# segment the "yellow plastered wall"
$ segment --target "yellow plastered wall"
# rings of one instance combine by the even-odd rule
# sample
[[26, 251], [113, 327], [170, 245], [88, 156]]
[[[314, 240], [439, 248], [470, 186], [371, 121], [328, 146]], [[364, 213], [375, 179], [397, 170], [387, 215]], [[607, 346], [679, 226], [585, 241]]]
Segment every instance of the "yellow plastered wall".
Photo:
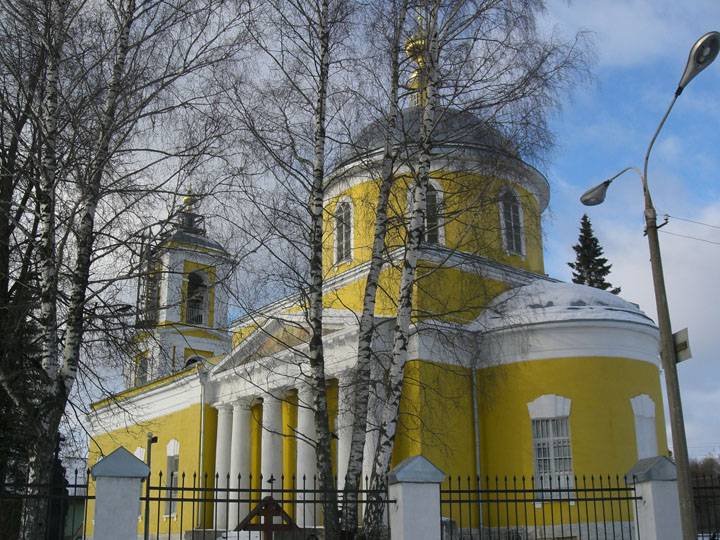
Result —
[[[151, 486], [158, 486], [159, 472], [163, 473], [162, 486], [166, 481], [167, 445], [173, 439], [179, 442], [179, 486], [183, 483], [182, 475], [185, 474], [185, 487], [211, 485], [213, 481], [215, 462], [215, 443], [217, 424], [217, 412], [210, 406], [204, 406], [204, 441], [203, 462], [200, 464], [200, 425], [202, 408], [199, 403], [182, 410], [138, 424], [104, 434], [94, 438], [89, 449], [89, 467], [93, 466], [101, 456], [105, 456], [121, 446], [134, 454], [138, 447], [145, 449], [147, 444], [147, 433], [151, 432], [158, 437], [158, 442], [152, 445]], [[174, 531], [179, 533], [181, 525], [184, 530], [189, 530], [194, 527], [210, 526], [212, 522], [212, 506], [207, 504], [202, 512], [198, 505], [193, 506], [191, 502], [182, 503], [182, 513], [180, 502], [174, 516], [164, 516], [165, 502], [152, 502], [150, 506], [150, 529], [155, 532], [158, 527], [160, 532]], [[138, 524], [138, 532], [142, 532], [144, 525], [144, 506]], [[86, 527], [86, 534], [93, 534], [93, 521], [89, 518]], [[94, 502], [90, 501], [88, 516], [92, 516], [94, 511]], [[150, 497], [158, 497], [158, 492], [153, 490]], [[192, 498], [192, 493], [188, 491], [185, 495], [188, 499]], [[91, 495], [94, 495], [94, 483], [91, 483]], [[158, 508], [161, 512], [158, 521]], [[146, 487], [143, 482], [143, 494]]]
[[[527, 404], [546, 394], [560, 395], [571, 400], [571, 410], [569, 419], [573, 470], [582, 486], [582, 478], [601, 475], [622, 476], [637, 462], [634, 416], [630, 400], [640, 394], [648, 394], [656, 404], [656, 427], [659, 454], [667, 454], [665, 430], [658, 368], [652, 364], [635, 360], [605, 357], [542, 360], [499, 366], [483, 370], [478, 374], [479, 396], [481, 411], [481, 443], [482, 475], [524, 478], [529, 486], [534, 473], [531, 425]], [[558, 516], [559, 506], [542, 502], [542, 507], [537, 510], [539, 520], [542, 512], [549, 521], [553, 512]], [[496, 520], [501, 524], [512, 517], [504, 514], [504, 510], [500, 508], [499, 516], [488, 516], [489, 525]], [[618, 509], [607, 504], [601, 510], [618, 513]]]
[[[419, 260], [413, 299], [415, 312], [414, 320], [427, 318], [457, 322], [466, 322], [475, 319], [493, 298], [506, 290], [507, 284], [456, 268], [438, 266]], [[324, 296], [324, 307], [336, 309], [348, 309], [358, 313], [362, 311], [362, 303], [366, 280], [359, 279], [332, 291], [328, 291]], [[390, 317], [396, 313], [396, 300], [399, 289], [400, 274], [397, 268], [385, 268], [381, 273], [379, 284], [375, 315]]]
[[611, 357], [592, 357], [543, 360], [504, 365], [483, 370], [478, 374], [479, 396], [483, 424], [481, 429], [483, 469], [489, 473], [501, 475], [523, 474], [530, 477], [534, 474], [531, 429], [531, 424], [527, 404], [545, 394], [556, 394], [571, 400], [570, 426], [573, 464], [574, 472], [580, 474], [625, 474], [637, 460], [634, 420], [630, 399], [640, 394], [648, 394], [656, 404], [656, 423], [659, 454], [667, 454], [667, 449], [658, 368], [651, 363]]
[[[656, 404], [656, 427], [659, 454], [667, 454], [658, 367], [650, 363], [620, 358], [591, 357], [541, 360], [490, 367], [478, 371], [477, 382], [480, 434], [481, 476], [499, 477], [501, 488], [505, 477], [525, 478], [529, 487], [534, 474], [531, 424], [527, 404], [544, 394], [556, 394], [572, 399], [570, 425], [573, 468], [576, 475], [624, 475], [637, 460], [634, 418], [630, 399], [640, 394], [648, 394]], [[475, 427], [473, 421], [471, 369], [414, 360], [406, 364], [398, 430], [393, 455], [393, 465], [412, 455], [422, 454], [451, 477], [456, 488], [458, 479], [466, 489], [468, 479], [475, 486]], [[485, 525], [502, 524], [512, 518], [499, 509], [500, 515], [485, 516]], [[560, 510], [545, 502], [538, 513], [545, 512], [549, 523], [551, 512]], [[466, 517], [461, 526], [477, 526], [477, 515], [468, 521]], [[449, 515], [450, 507], [443, 507], [443, 515]]]
[[414, 295], [415, 319], [427, 318], [464, 323], [471, 321], [478, 317], [492, 299], [508, 288], [507, 284], [494, 280], [481, 277], [476, 274], [450, 267], [438, 267], [419, 260]]
[[[366, 282], [366, 279], [362, 278], [340, 287], [334, 290], [326, 291], [323, 296], [323, 303], [325, 308], [350, 310], [357, 313], [361, 312]], [[396, 313], [397, 299], [399, 291], [400, 274], [398, 269], [385, 267], [381, 272], [378, 283], [375, 312], [376, 316], [392, 316]]]
[[470, 475], [474, 469], [474, 442], [470, 370], [459, 366], [445, 365], [425, 361], [413, 360], [406, 364], [397, 436], [393, 454], [393, 464], [413, 455], [422, 454], [448, 475]]

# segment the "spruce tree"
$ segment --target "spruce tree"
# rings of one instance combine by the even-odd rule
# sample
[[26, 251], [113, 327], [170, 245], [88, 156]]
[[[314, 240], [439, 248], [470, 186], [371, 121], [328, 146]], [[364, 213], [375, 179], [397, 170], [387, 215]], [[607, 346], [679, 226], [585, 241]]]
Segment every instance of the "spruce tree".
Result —
[[573, 269], [572, 282], [579, 284], [583, 284], [603, 290], [607, 290], [616, 295], [622, 290], [618, 287], [614, 289], [606, 279], [612, 266], [603, 256], [603, 249], [594, 234], [588, 217], [585, 213], [581, 219], [580, 233], [578, 243], [572, 247], [576, 253], [576, 262], [567, 264]]

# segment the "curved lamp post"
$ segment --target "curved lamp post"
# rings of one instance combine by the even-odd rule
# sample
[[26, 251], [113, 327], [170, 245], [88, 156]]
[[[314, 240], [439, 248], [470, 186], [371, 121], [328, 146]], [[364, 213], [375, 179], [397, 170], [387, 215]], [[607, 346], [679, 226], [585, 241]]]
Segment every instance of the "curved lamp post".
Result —
[[696, 540], [696, 529], [692, 489], [690, 481], [687, 445], [677, 371], [675, 350], [671, 327], [660, 249], [658, 238], [656, 211], [653, 205], [648, 185], [648, 160], [655, 141], [677, 99], [690, 81], [716, 58], [720, 49], [720, 32], [708, 32], [693, 45], [684, 71], [672, 100], [653, 136], [645, 154], [643, 171], [636, 167], [628, 167], [583, 194], [580, 200], [584, 205], [593, 206], [603, 203], [610, 184], [617, 178], [626, 172], [632, 170], [638, 174], [642, 183], [645, 207], [644, 212], [649, 248], [660, 336], [661, 357], [667, 391], [674, 453], [677, 469], [681, 520], [684, 540]]

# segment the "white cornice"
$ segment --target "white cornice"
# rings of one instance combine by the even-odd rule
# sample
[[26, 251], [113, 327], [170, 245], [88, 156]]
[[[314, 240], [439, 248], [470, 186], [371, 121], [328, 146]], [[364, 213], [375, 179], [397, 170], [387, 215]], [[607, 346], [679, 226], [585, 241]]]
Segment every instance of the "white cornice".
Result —
[[151, 421], [153, 419], [179, 411], [200, 402], [200, 383], [197, 370], [181, 379], [159, 387], [150, 389], [134, 396], [119, 399], [87, 415], [90, 427], [90, 433], [95, 436], [108, 432]]

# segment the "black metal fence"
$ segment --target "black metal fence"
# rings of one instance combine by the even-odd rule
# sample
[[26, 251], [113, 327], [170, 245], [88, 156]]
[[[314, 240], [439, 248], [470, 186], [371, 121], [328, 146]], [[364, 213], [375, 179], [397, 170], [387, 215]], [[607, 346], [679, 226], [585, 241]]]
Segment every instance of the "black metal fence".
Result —
[[[619, 476], [567, 477], [545, 483], [522, 477], [448, 478], [440, 490], [443, 540], [514, 540], [559, 538], [590, 539], [634, 539], [643, 538], [636, 515], [640, 499], [631, 480]], [[268, 480], [238, 477], [235, 483], [228, 478], [172, 475], [169, 480], [160, 473], [144, 481], [142, 494], [138, 501], [138, 535], [153, 540], [216, 540], [220, 538], [255, 539], [266, 538], [309, 540], [323, 538], [323, 505], [331, 499], [317, 486], [317, 479], [286, 482], [284, 477]], [[94, 491], [84, 471], [75, 471], [70, 481], [49, 485], [33, 485], [19, 482], [0, 484], [0, 538], [24, 540], [27, 531], [23, 519], [23, 506], [28, 501], [41, 501], [47, 527], [45, 540], [83, 540], [93, 536]], [[720, 476], [697, 476], [692, 479], [699, 540], [720, 540]], [[360, 517], [367, 501], [377, 501], [385, 507], [383, 534], [389, 536], [388, 492], [367, 489], [367, 485], [351, 495]], [[340, 507], [344, 503], [342, 491], [333, 494]]]
[[[150, 477], [143, 487], [144, 492], [140, 499], [140, 526], [147, 540], [207, 540], [221, 538], [254, 539], [313, 540], [324, 538], [323, 509], [325, 504], [337, 503], [339, 509], [346, 503], [342, 490], [328, 493], [321, 489], [316, 478], [287, 479], [283, 476], [266, 480], [262, 477], [214, 477], [182, 474], [166, 476], [161, 472]], [[391, 502], [386, 490], [369, 490], [366, 481], [365, 486], [349, 495], [347, 502], [356, 506], [358, 516], [362, 516], [363, 507], [371, 501], [385, 507], [381, 537], [389, 537], [389, 513], [386, 506]], [[343, 533], [343, 538], [352, 539], [351, 533]]]
[[87, 471], [74, 470], [70, 480], [48, 484], [33, 484], [25, 482], [0, 483], [0, 531], [2, 531], [2, 538], [24, 540], [29, 532], [26, 525], [27, 511], [22, 510], [29, 500], [38, 504], [33, 504], [33, 510], [42, 513], [46, 540], [85, 540], [89, 508], [88, 502], [95, 498], [88, 493]]
[[442, 485], [441, 492], [442, 540], [480, 539], [495, 540], [553, 539], [557, 538], [590, 539], [636, 539], [640, 533], [637, 514], [638, 497], [633, 483], [620, 476], [592, 476], [588, 477], [565, 477], [536, 482], [534, 478], [512, 477], [473, 479], [450, 478]]
[[699, 539], [716, 540], [720, 540], [720, 476], [705, 475], [693, 477], [692, 482], [698, 537]]

